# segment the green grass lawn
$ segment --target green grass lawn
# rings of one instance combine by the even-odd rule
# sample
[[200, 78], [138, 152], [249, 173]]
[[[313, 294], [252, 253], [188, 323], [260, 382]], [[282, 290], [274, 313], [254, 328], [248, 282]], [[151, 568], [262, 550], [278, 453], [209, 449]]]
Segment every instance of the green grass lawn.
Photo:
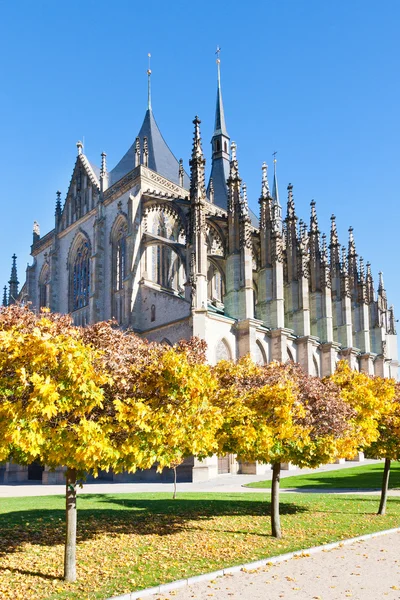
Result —
[[263, 493], [235, 494], [194, 494], [184, 493], [173, 502], [169, 494], [153, 494], [83, 495], [78, 497], [78, 539], [77, 562], [78, 581], [73, 585], [63, 582], [64, 500], [62, 496], [0, 499], [0, 598], [37, 600], [73, 598], [77, 600], [100, 599], [233, 565], [379, 530], [397, 527], [400, 521], [400, 498], [390, 498], [386, 517], [377, 517], [378, 497], [311, 494], [284, 494], [281, 504], [283, 539], [277, 540], [270, 536], [270, 507], [268, 495]]
[[[347, 489], [360, 490], [367, 489], [372, 490], [376, 489], [381, 490], [384, 462], [355, 467], [301, 475], [297, 475], [281, 478], [281, 489], [301, 488], [308, 489]], [[390, 489], [400, 488], [400, 462], [392, 462], [389, 484]], [[252, 483], [246, 485], [246, 487], [259, 488], [271, 488], [271, 481], [261, 481]]]

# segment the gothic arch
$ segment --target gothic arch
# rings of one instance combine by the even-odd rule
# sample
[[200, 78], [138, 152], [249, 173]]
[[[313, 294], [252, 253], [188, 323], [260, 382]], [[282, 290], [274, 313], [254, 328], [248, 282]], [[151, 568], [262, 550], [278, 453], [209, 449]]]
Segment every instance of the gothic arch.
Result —
[[215, 301], [222, 303], [224, 298], [225, 292], [225, 274], [219, 263], [214, 259], [208, 256], [207, 265], [207, 277], [208, 297], [212, 302]]
[[124, 283], [129, 271], [129, 265], [127, 244], [128, 228], [128, 221], [125, 215], [121, 212], [115, 219], [110, 232], [111, 256], [111, 297], [112, 317], [116, 319], [119, 324], [123, 323], [125, 319], [125, 294]]
[[222, 235], [214, 225], [210, 223], [206, 223], [206, 231], [207, 255], [225, 257], [224, 246], [224, 241]]
[[313, 375], [317, 377], [319, 377], [319, 367], [317, 359], [315, 355], [313, 355], [313, 371], [314, 371]]
[[69, 274], [68, 296], [69, 312], [72, 312], [81, 308], [88, 306], [91, 286], [91, 275], [90, 262], [92, 253], [90, 240], [86, 232], [79, 228], [71, 244], [68, 255], [67, 267]]
[[186, 243], [185, 234], [185, 221], [181, 212], [174, 205], [164, 203], [162, 204], [152, 204], [144, 209], [143, 218], [143, 228], [145, 232], [177, 242]]
[[216, 358], [216, 362], [217, 362], [221, 360], [232, 360], [232, 354], [228, 343], [224, 338], [220, 340], [216, 346], [216, 355], [215, 353]]
[[49, 307], [50, 295], [50, 268], [47, 260], [43, 265], [39, 277], [39, 308], [45, 307]]
[[255, 357], [255, 362], [258, 364], [263, 365], [267, 364], [267, 357], [263, 345], [260, 340], [256, 340]]

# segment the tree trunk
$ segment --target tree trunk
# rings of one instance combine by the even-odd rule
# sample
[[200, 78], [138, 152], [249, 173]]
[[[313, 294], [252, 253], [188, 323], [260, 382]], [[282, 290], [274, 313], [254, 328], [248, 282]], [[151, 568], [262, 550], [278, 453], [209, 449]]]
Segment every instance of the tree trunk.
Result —
[[177, 485], [177, 470], [176, 466], [173, 467], [174, 475], [174, 486], [173, 499], [176, 499]]
[[64, 572], [64, 579], [69, 582], [76, 582], [76, 539], [77, 521], [76, 498], [76, 470], [74, 469], [68, 468], [66, 474], [66, 530], [65, 549]]
[[273, 463], [273, 469], [271, 492], [271, 520], [272, 536], [279, 539], [281, 536], [280, 516], [279, 511], [279, 495], [280, 475], [281, 467], [280, 463]]
[[383, 476], [380, 503], [377, 515], [385, 515], [386, 511], [387, 496], [390, 471], [391, 460], [387, 458], [385, 460]]

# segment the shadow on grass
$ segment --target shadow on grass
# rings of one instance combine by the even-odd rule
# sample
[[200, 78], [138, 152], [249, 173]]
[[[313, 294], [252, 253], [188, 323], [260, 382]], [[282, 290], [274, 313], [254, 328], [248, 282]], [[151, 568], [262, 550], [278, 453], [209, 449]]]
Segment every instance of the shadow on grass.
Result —
[[[252, 500], [242, 496], [236, 500], [188, 499], [146, 499], [124, 498], [102, 494], [78, 496], [78, 519], [77, 538], [78, 542], [90, 539], [102, 534], [117, 536], [121, 534], [172, 536], [185, 529], [197, 527], [192, 523], [205, 521], [214, 517], [257, 516], [264, 516], [268, 519], [270, 512], [270, 503], [266, 501]], [[18, 551], [24, 543], [42, 546], [64, 545], [65, 537], [64, 510], [52, 508], [38, 508], [29, 510], [13, 511], [1, 515], [0, 555]], [[296, 504], [282, 502], [280, 511], [282, 515], [307, 512], [308, 508]]]

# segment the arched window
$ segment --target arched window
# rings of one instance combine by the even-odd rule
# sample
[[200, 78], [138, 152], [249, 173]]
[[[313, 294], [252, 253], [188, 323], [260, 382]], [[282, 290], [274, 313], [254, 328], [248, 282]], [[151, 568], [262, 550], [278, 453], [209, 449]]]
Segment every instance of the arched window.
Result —
[[77, 310], [89, 304], [90, 286], [90, 257], [89, 244], [87, 240], [81, 242], [76, 251], [72, 266], [72, 311]]
[[225, 153], [228, 153], [228, 150], [227, 143], [228, 142], [224, 141], [224, 149]]
[[48, 264], [45, 264], [42, 269], [39, 280], [39, 308], [45, 307], [49, 307], [49, 303], [50, 297], [49, 291], [50, 285], [49, 286], [50, 278], [50, 272]]
[[127, 242], [126, 240], [128, 231], [127, 223], [125, 217], [120, 215], [116, 220], [113, 226], [111, 233], [112, 256], [111, 260], [112, 270], [112, 316], [120, 324], [124, 323], [125, 308], [124, 285], [124, 281], [128, 273]]
[[218, 140], [216, 140], [215, 145], [215, 151], [218, 152], [219, 152], [221, 148], [220, 143], [220, 141]]
[[182, 289], [184, 277], [183, 268], [180, 258], [177, 253], [172, 250], [169, 246], [163, 244], [151, 245], [151, 280], [163, 287], [177, 291], [179, 291], [181, 287]]
[[208, 285], [208, 299], [212, 302], [223, 302], [223, 297], [224, 293], [223, 288], [223, 280], [222, 275], [220, 271], [214, 263], [209, 260], [208, 263], [207, 275]]
[[151, 322], [154, 322], [156, 318], [156, 308], [154, 304], [152, 305], [151, 306]]
[[114, 240], [114, 253], [114, 289], [117, 291], [123, 289], [123, 282], [126, 276], [126, 246], [127, 224], [123, 223], [118, 229], [115, 235]]

